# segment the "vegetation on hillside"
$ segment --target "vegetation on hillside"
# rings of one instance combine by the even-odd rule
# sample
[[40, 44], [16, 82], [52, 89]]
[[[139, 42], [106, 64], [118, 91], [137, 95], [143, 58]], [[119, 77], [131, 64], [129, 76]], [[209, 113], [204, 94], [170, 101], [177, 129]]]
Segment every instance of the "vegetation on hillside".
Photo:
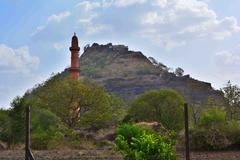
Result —
[[240, 90], [238, 86], [232, 85], [229, 81], [222, 89], [225, 99], [225, 104], [219, 106], [215, 104], [213, 98], [209, 98], [209, 102], [207, 106], [202, 106], [198, 107], [198, 118], [196, 118], [196, 114], [192, 114], [195, 120], [192, 127], [190, 131], [190, 142], [193, 149], [208, 150], [219, 150], [235, 148], [240, 148], [240, 126], [239, 122], [240, 110]]
[[[123, 100], [114, 95], [107, 93], [104, 88], [88, 80], [83, 79], [77, 80], [67, 76], [55, 75], [43, 83], [30, 90], [22, 97], [17, 97], [12, 101], [10, 110], [0, 110], [0, 140], [7, 143], [11, 147], [24, 143], [25, 111], [26, 106], [31, 106], [31, 147], [34, 149], [55, 149], [67, 147], [77, 149], [83, 146], [92, 147], [101, 144], [100, 146], [108, 144], [109, 142], [102, 143], [95, 141], [88, 134], [88, 138], [79, 135], [78, 130], [94, 131], [112, 126], [119, 127], [116, 131], [116, 138], [115, 142], [118, 149], [126, 159], [161, 159], [170, 160], [175, 159], [175, 152], [173, 148], [176, 143], [180, 144], [183, 128], [183, 105], [185, 100], [181, 94], [174, 90], [170, 89], [149, 90], [137, 97], [128, 109]], [[190, 112], [190, 141], [192, 149], [209, 150], [220, 150], [240, 147], [240, 126], [238, 121], [240, 114], [240, 91], [239, 87], [228, 82], [223, 88], [222, 92], [225, 98], [225, 104], [220, 106], [216, 104], [214, 97], [209, 97], [208, 104], [203, 105], [199, 104], [191, 105]], [[143, 127], [133, 124], [138, 122], [151, 123], [158, 123], [157, 129]]]
[[43, 86], [30, 100], [30, 103], [35, 106], [46, 108], [57, 115], [69, 128], [74, 128], [77, 126], [83, 127], [87, 127], [93, 129], [97, 129], [112, 125], [119, 122], [123, 118], [124, 112], [124, 103], [120, 99], [105, 92], [104, 88], [99, 86], [94, 83], [87, 81], [74, 79], [70, 77], [65, 77], [67, 78], [52, 81]]
[[74, 129], [82, 129], [96, 130], [118, 124], [124, 118], [125, 110], [126, 110], [124, 102], [117, 97], [109, 94], [101, 87], [91, 82], [82, 80], [77, 80], [70, 77], [63, 77], [53, 76], [47, 81], [27, 93], [22, 97], [18, 97], [14, 99], [9, 110], [1, 110], [0, 113], [0, 140], [6, 142], [10, 145], [20, 144], [24, 142], [25, 114], [25, 110], [26, 106], [31, 106], [31, 137], [32, 147], [35, 149], [43, 149], [54, 148], [53, 144], [58, 144], [55, 142], [64, 142], [64, 139], [72, 143], [78, 143], [78, 139]]

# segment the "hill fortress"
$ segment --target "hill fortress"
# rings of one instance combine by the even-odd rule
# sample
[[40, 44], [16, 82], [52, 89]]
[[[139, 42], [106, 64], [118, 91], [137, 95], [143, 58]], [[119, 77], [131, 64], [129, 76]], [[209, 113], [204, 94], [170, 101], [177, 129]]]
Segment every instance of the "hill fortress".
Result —
[[91, 44], [84, 47], [84, 51], [80, 58], [80, 68], [81, 76], [91, 79], [99, 84], [103, 85], [108, 92], [114, 93], [130, 103], [133, 98], [146, 91], [151, 89], [168, 88], [174, 89], [178, 91], [186, 98], [189, 103], [196, 103], [207, 104], [209, 97], [213, 98], [217, 104], [222, 104], [223, 100], [223, 97], [220, 91], [213, 89], [210, 83], [200, 81], [192, 78], [188, 75], [182, 76], [176, 76], [175, 74], [168, 71], [166, 66], [162, 64], [157, 65], [155, 64], [141, 52], [137, 52], [129, 50], [127, 46], [123, 45], [112, 45], [112, 42], [105, 45], [100, 45], [96, 43]]

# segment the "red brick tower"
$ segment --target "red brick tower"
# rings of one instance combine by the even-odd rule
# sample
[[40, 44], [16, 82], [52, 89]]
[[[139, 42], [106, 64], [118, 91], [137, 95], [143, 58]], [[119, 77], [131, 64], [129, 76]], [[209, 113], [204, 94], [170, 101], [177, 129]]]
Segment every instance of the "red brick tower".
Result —
[[71, 47], [69, 49], [71, 52], [71, 62], [70, 73], [73, 78], [79, 78], [80, 74], [79, 61], [79, 55], [80, 47], [78, 45], [78, 39], [76, 35], [76, 33], [74, 33], [74, 36], [72, 38]]

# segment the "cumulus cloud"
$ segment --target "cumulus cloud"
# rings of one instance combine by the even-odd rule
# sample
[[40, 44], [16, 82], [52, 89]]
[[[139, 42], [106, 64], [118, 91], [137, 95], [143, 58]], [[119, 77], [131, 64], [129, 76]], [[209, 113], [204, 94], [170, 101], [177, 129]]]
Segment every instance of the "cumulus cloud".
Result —
[[146, 0], [103, 0], [99, 2], [93, 1], [84, 1], [77, 4], [76, 7], [78, 7], [82, 8], [87, 11], [93, 10], [99, 8], [107, 8], [113, 6], [120, 7], [124, 7], [140, 4], [142, 4], [148, 1]]
[[[208, 6], [207, 2], [198, 0], [148, 0], [150, 1], [142, 0], [113, 0], [91, 1], [85, 1], [79, 2], [71, 12], [70, 21], [62, 21], [70, 15], [67, 11], [65, 12], [50, 16], [47, 21], [47, 25], [40, 25], [32, 35], [34, 35], [43, 32], [42, 37], [45, 37], [46, 32], [56, 33], [64, 35], [63, 30], [66, 34], [66, 30], [80, 32], [88, 36], [92, 35], [101, 34], [105, 36], [112, 34], [117, 38], [124, 35], [133, 37], [137, 39], [147, 40], [159, 46], [169, 49], [185, 45], [191, 41], [200, 39], [217, 40], [223, 40], [231, 36], [236, 33], [240, 32], [240, 27], [235, 17], [220, 17]], [[144, 7], [131, 7], [134, 5], [140, 5], [144, 3]], [[126, 6], [130, 9], [125, 10]], [[49, 21], [56, 22], [54, 23], [49, 23]]]
[[220, 59], [221, 62], [223, 62], [223, 64], [228, 65], [240, 65], [240, 45], [237, 46], [232, 49], [228, 50], [224, 50], [216, 53], [217, 58]]
[[87, 11], [92, 10], [98, 8], [102, 6], [102, 3], [98, 2], [84, 1], [79, 3], [75, 6], [77, 7], [85, 9]]
[[60, 22], [71, 15], [72, 14], [68, 11], [66, 11], [58, 14], [54, 14], [48, 17], [48, 22], [58, 22], [59, 23]]
[[116, 0], [114, 1], [116, 6], [121, 7], [129, 6], [137, 4], [142, 4], [146, 2], [146, 0]]
[[0, 44], [0, 71], [3, 72], [11, 72], [22, 73], [26, 74], [29, 73], [33, 70], [37, 69], [40, 61], [39, 62], [39, 58], [35, 56], [32, 56], [29, 52], [29, 50], [27, 46], [23, 46], [19, 48], [15, 49], [12, 48], [4, 44]]
[[92, 35], [96, 33], [98, 33], [102, 31], [106, 31], [106, 30], [110, 29], [107, 25], [100, 23], [94, 23], [94, 19], [98, 18], [98, 14], [94, 13], [89, 13], [87, 16], [79, 18], [77, 21], [77, 26], [80, 28], [85, 30], [87, 35]]
[[159, 43], [165, 47], [175, 47], [175, 43], [178, 47], [180, 44], [184, 45], [187, 41], [191, 41], [197, 38], [209, 38], [215, 40], [222, 40], [232, 35], [237, 32], [240, 32], [240, 28], [235, 17], [229, 17], [219, 18], [215, 12], [209, 8], [206, 2], [195, 0], [174, 0], [170, 1], [164, 0], [155, 0], [152, 4], [153, 6], [157, 6], [159, 9], [142, 14], [141, 22], [142, 28], [141, 34], [145, 37], [152, 39], [155, 41], [158, 40]]

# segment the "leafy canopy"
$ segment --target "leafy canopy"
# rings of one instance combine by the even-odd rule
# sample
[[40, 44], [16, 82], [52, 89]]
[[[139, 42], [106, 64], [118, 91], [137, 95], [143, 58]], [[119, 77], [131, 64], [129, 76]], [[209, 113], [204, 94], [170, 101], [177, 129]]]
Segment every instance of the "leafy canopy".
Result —
[[179, 130], [183, 128], [183, 110], [184, 98], [177, 92], [171, 89], [162, 89], [158, 90], [154, 90], [148, 91], [139, 96], [132, 104], [132, 105], [129, 111], [129, 114], [132, 119], [136, 121], [156, 121], [161, 123], [168, 129], [175, 130]]
[[117, 129], [117, 134], [116, 143], [118, 148], [123, 155], [125, 160], [174, 160], [175, 156], [173, 148], [174, 142], [160, 134], [146, 128], [143, 128], [139, 126], [127, 124], [124, 124]]
[[33, 103], [32, 104], [49, 109], [51, 111], [59, 117], [68, 127], [73, 128], [78, 126], [82, 126], [90, 128], [97, 129], [116, 123], [122, 119], [124, 115], [124, 103], [120, 99], [109, 94], [103, 88], [99, 86], [94, 83], [87, 81], [75, 79], [70, 77], [59, 79], [53, 79], [46, 82], [34, 95], [32, 99]]

